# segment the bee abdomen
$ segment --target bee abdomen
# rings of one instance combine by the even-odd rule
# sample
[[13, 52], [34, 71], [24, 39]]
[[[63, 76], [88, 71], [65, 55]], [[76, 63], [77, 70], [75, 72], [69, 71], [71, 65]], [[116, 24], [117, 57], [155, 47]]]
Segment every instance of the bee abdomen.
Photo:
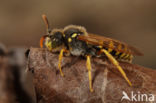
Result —
[[118, 52], [114, 50], [113, 50], [110, 52], [108, 51], [110, 54], [118, 60], [120, 60], [131, 61], [133, 56], [130, 54], [126, 53]]
[[133, 55], [129, 53], [117, 51], [117, 50], [112, 49], [100, 46], [96, 47], [100, 50], [100, 49], [104, 49], [108, 51], [114, 58], [118, 60], [131, 62], [133, 57]]

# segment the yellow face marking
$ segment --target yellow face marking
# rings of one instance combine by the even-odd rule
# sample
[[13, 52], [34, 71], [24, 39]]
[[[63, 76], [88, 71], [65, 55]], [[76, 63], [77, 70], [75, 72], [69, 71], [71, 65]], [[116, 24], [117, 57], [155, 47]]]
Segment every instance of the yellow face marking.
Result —
[[52, 52], [52, 48], [51, 41], [50, 41], [46, 43], [46, 45], [50, 52], [51, 50]]
[[65, 34], [63, 32], [63, 37], [65, 37]]
[[50, 50], [48, 51], [52, 51], [52, 47], [51, 42], [49, 38], [46, 38], [45, 46], [46, 44], [46, 47]]
[[75, 33], [74, 34], [73, 33], [71, 37], [74, 38], [79, 34]]
[[73, 40], [70, 38], [68, 38], [68, 42], [71, 42]]

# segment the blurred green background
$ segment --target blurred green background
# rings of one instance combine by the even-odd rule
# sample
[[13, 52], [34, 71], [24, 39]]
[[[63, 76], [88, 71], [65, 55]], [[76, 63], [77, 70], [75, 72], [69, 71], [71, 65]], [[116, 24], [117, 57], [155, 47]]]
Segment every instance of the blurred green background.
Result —
[[8, 47], [31, 47], [31, 46], [35, 47], [39, 47], [39, 40], [42, 35], [46, 32], [44, 23], [41, 17], [42, 14], [46, 14], [49, 20], [50, 24], [52, 28], [62, 28], [67, 25], [72, 24], [80, 25], [85, 26], [88, 31], [94, 33], [102, 35], [120, 40], [125, 42], [138, 48], [144, 53], [144, 57], [136, 57], [134, 60], [135, 63], [141, 65], [152, 68], [156, 68], [156, 0], [1, 0], [0, 3], [0, 42], [4, 44]]

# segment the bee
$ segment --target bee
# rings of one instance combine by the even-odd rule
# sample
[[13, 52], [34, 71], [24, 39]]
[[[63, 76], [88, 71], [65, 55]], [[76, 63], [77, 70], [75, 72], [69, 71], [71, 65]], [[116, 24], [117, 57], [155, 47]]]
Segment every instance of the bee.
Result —
[[[67, 26], [63, 29], [58, 29], [60, 30], [54, 29], [53, 28], [52, 34], [49, 30], [48, 22], [45, 15], [43, 18], [47, 26], [47, 30], [49, 34], [42, 37], [40, 41], [40, 46], [43, 47], [43, 40], [45, 40], [45, 46], [51, 51], [56, 50], [60, 52], [59, 56], [59, 60], [58, 67], [62, 76], [64, 76], [64, 75], [61, 68], [61, 63], [64, 51], [65, 52], [71, 54], [69, 55], [78, 56], [82, 56], [86, 58], [86, 66], [88, 70], [89, 85], [90, 91], [91, 92], [93, 92], [92, 81], [91, 68], [92, 70], [91, 63], [91, 57], [106, 57], [110, 60], [112, 64], [114, 64], [119, 71], [131, 87], [132, 85], [132, 84], [126, 75], [126, 74], [123, 70], [118, 61], [124, 61], [129, 62], [131, 63], [133, 56], [137, 55], [138, 56], [142, 56], [143, 54], [138, 50], [134, 47], [127, 44], [123, 42], [113, 39], [102, 36], [96, 35], [97, 34], [88, 33], [84, 27], [75, 25], [71, 25]], [[58, 35], [60, 35], [59, 39], [58, 36]], [[57, 42], [56, 40], [57, 38]]]

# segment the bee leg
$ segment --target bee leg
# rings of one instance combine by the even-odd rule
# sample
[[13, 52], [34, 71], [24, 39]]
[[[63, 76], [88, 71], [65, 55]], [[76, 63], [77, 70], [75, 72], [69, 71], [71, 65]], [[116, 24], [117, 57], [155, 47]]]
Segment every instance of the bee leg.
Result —
[[131, 87], [132, 85], [132, 83], [131, 83], [126, 75], [126, 74], [121, 67], [118, 62], [107, 50], [103, 49], [101, 51], [105, 53], [105, 54], [108, 58], [117, 68], [120, 72], [124, 78], [128, 83]]
[[62, 77], [64, 76], [63, 72], [62, 71], [61, 64], [63, 56], [63, 53], [66, 52], [66, 49], [62, 49], [60, 52], [59, 56], [59, 60], [58, 67]]
[[92, 82], [91, 69], [92, 69], [90, 60], [90, 56], [87, 55], [87, 59], [86, 64], [88, 71], [89, 80], [89, 84], [90, 92], [93, 92]]

